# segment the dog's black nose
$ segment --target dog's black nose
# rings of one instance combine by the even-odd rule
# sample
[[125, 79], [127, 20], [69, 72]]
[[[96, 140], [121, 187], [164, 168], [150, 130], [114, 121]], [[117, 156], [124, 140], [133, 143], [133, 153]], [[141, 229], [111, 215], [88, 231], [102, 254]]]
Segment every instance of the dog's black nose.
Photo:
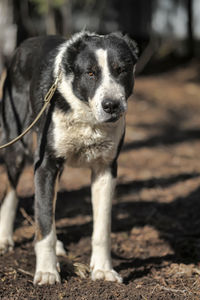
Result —
[[106, 99], [104, 100], [103, 100], [102, 104], [103, 110], [107, 113], [111, 114], [119, 112], [120, 106], [120, 104], [118, 100]]

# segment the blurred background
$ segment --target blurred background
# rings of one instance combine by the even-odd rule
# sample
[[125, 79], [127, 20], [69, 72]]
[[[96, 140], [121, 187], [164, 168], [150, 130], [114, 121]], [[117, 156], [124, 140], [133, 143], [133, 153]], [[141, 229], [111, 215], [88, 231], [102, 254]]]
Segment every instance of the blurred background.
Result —
[[0, 74], [8, 62], [11, 54], [16, 46], [26, 38], [39, 35], [50, 34], [60, 34], [68, 37], [75, 32], [85, 29], [103, 34], [115, 31], [121, 31], [127, 33], [137, 41], [140, 47], [141, 52], [141, 56], [137, 71], [138, 73], [143, 72], [150, 62], [159, 60], [159, 67], [161, 67], [160, 61], [164, 59], [168, 61], [167, 66], [170, 66], [170, 62], [173, 58], [173, 66], [175, 58], [177, 63], [198, 56], [198, 46], [200, 35], [200, 1], [196, 0], [100, 0], [0, 0]]

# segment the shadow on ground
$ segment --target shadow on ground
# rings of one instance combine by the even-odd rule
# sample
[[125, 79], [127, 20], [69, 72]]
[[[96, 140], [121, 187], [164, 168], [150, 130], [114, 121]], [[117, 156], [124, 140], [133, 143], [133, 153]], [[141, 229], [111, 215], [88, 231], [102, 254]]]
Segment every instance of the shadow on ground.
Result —
[[[200, 260], [200, 203], [199, 199], [200, 191], [200, 187], [185, 197], [175, 199], [172, 203], [160, 203], [156, 201], [144, 202], [146, 201], [131, 201], [114, 203], [112, 219], [113, 219], [112, 232], [117, 233], [130, 232], [134, 227], [138, 228], [150, 225], [159, 231], [160, 238], [165, 240], [169, 244], [173, 250], [173, 254], [155, 257], [143, 258], [127, 258], [112, 252], [113, 258], [116, 258], [119, 262], [116, 268], [119, 271], [129, 268], [138, 268], [143, 266], [144, 270], [131, 272], [125, 279], [125, 283], [128, 283], [134, 279], [147, 275], [153, 265], [158, 267], [164, 261], [174, 262], [187, 264], [196, 263]], [[92, 215], [90, 200], [90, 187], [85, 187], [75, 191], [63, 191], [58, 194], [56, 218], [59, 220], [63, 218], [74, 218], [81, 215], [83, 219], [83, 224], [75, 224], [58, 227], [61, 232], [58, 236], [64, 243], [67, 248], [70, 243], [77, 244], [82, 238], [91, 236], [92, 230], [92, 221], [84, 222], [84, 216]], [[144, 188], [152, 188], [156, 187], [165, 188], [170, 186], [179, 182], [183, 182], [189, 179], [200, 177], [200, 174], [196, 173], [189, 174], [185, 173], [165, 178], [135, 181], [117, 185], [117, 198], [122, 198], [128, 195], [129, 197]], [[21, 199], [20, 206], [24, 208], [29, 215], [33, 215], [33, 197]], [[18, 210], [18, 227], [23, 220], [23, 218]], [[126, 217], [122, 219], [118, 219], [118, 214], [124, 214]]]

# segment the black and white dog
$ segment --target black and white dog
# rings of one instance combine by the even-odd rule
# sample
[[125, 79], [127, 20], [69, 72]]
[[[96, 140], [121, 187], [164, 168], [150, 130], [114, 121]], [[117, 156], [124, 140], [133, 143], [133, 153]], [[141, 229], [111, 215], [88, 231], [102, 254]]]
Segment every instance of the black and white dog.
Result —
[[[121, 282], [121, 278], [112, 268], [110, 249], [111, 207], [117, 172], [117, 160], [123, 141], [125, 130], [125, 113], [127, 109], [127, 99], [132, 93], [134, 82], [134, 71], [137, 58], [137, 48], [134, 42], [127, 37], [120, 34], [99, 35], [87, 32], [82, 32], [74, 35], [70, 40], [55, 36], [51, 36], [27, 39], [15, 52], [5, 81], [1, 115], [1, 122], [3, 134], [2, 143], [6, 143], [24, 130], [35, 117], [43, 105], [45, 96], [61, 69], [61, 80], [47, 110], [35, 127], [37, 134], [37, 146], [34, 157], [35, 161], [35, 211], [36, 233], [35, 238], [36, 270], [33, 284], [53, 284], [60, 281], [56, 255], [62, 254], [64, 250], [61, 242], [57, 240], [54, 215], [55, 209], [57, 182], [65, 162], [69, 165], [75, 167], [87, 167], [91, 169], [91, 184], [94, 226], [92, 238], [91, 275], [93, 280], [100, 279]], [[29, 135], [6, 149], [4, 155], [9, 181], [9, 186], [0, 210], [0, 249], [1, 255], [13, 248], [13, 226], [17, 204], [16, 188], [29, 148]]]

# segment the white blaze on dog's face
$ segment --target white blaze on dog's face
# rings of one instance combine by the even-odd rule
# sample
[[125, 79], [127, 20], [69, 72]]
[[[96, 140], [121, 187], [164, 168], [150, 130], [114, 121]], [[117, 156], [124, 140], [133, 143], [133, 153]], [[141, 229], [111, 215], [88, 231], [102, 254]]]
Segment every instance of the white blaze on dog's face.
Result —
[[67, 61], [64, 65], [65, 73], [67, 77], [71, 78], [72, 94], [80, 101], [89, 106], [95, 118], [98, 123], [109, 122], [115, 122], [124, 114], [127, 108], [127, 99], [132, 93], [134, 82], [134, 68], [137, 58], [137, 49], [134, 43], [129, 39], [120, 35], [111, 34], [111, 35], [102, 36], [96, 35], [85, 35], [67, 48]]
[[94, 95], [92, 99], [89, 99], [89, 103], [97, 120], [100, 122], [108, 122], [115, 121], [120, 118], [121, 115], [126, 111], [127, 107], [127, 103], [125, 95], [125, 88], [122, 84], [118, 83], [116, 79], [111, 74], [108, 63], [108, 54], [107, 50], [102, 49], [98, 49], [95, 53], [100, 70], [101, 74], [101, 82], [96, 90]]

